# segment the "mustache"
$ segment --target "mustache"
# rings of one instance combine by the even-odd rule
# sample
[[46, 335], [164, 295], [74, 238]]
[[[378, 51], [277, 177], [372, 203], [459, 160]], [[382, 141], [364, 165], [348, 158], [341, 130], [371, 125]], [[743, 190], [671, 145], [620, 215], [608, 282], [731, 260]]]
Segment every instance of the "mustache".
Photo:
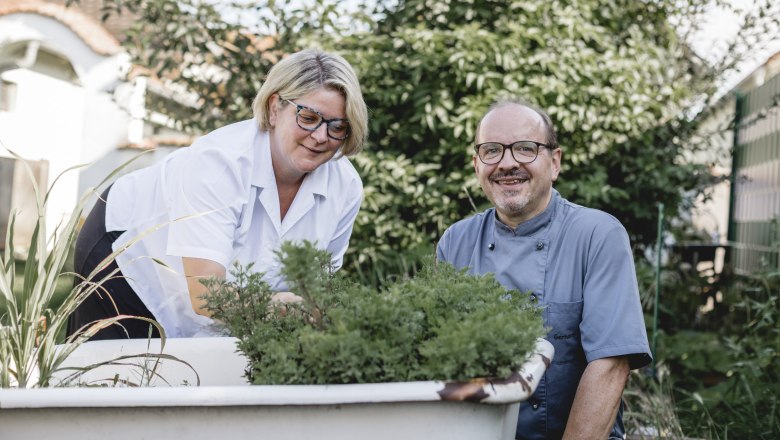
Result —
[[491, 180], [495, 180], [507, 178], [514, 179], [530, 179], [530, 175], [528, 173], [518, 170], [507, 172], [497, 172], [491, 175], [490, 178]]

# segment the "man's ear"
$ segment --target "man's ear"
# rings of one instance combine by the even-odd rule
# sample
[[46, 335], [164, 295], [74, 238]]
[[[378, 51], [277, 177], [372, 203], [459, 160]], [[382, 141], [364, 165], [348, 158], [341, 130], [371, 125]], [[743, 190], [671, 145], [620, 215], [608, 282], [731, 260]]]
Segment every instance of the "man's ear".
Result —
[[478, 160], [477, 156], [474, 156], [472, 157], [473, 161], [473, 165], [475, 173], [478, 173], [478, 165], [477, 160]]
[[280, 98], [278, 94], [274, 93], [268, 100], [268, 119], [270, 127], [275, 127], [278, 117]]
[[553, 183], [556, 181], [560, 172], [561, 166], [562, 154], [562, 150], [559, 148], [554, 149], [556, 150], [551, 151], [551, 166], [552, 170], [551, 175]]

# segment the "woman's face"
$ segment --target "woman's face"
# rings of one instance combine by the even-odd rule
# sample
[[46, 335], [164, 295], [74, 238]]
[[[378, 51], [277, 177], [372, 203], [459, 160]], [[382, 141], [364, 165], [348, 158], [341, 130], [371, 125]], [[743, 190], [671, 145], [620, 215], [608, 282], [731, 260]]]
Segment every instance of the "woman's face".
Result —
[[[291, 183], [296, 182], [304, 176], [332, 158], [345, 141], [328, 137], [327, 124], [324, 122], [312, 132], [300, 127], [297, 121], [297, 106], [288, 101], [282, 101], [277, 93], [269, 99], [269, 121], [272, 128], [270, 132], [270, 142], [273, 165], [277, 181]], [[345, 107], [345, 99], [341, 93], [331, 89], [321, 88], [306, 95], [292, 99], [297, 105], [306, 107], [317, 112], [327, 120], [346, 118]]]

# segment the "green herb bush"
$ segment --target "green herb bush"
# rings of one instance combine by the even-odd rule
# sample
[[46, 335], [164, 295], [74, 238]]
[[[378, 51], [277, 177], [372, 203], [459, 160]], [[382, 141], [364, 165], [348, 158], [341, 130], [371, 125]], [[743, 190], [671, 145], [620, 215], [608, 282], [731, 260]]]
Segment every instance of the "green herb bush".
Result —
[[234, 281], [210, 280], [205, 282], [211, 292], [206, 306], [239, 340], [239, 347], [251, 361], [247, 376], [254, 384], [332, 384], [438, 380], [462, 381], [478, 377], [507, 377], [532, 351], [538, 338], [545, 334], [540, 311], [530, 301], [527, 294], [505, 290], [491, 275], [473, 276], [442, 263], [427, 261], [416, 276], [389, 285], [381, 291], [372, 290], [336, 274], [329, 254], [308, 242], [298, 245], [284, 243], [279, 254], [283, 267], [282, 271], [292, 291], [304, 299], [299, 304], [278, 304], [271, 300], [273, 292], [260, 273], [253, 273], [250, 266], [233, 268]]

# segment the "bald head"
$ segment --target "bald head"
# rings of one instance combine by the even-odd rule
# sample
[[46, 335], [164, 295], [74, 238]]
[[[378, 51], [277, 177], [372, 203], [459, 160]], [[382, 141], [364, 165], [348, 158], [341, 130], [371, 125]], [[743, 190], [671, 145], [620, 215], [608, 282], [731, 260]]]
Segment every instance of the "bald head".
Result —
[[[478, 124], [475, 139], [477, 144], [488, 141], [498, 141], [498, 139], [482, 139], [481, 137], [483, 124], [500, 124], [504, 126], [508, 129], [513, 126], [518, 125], [527, 125], [529, 129], [538, 125], [544, 131], [545, 135], [543, 142], [548, 145], [552, 149], [558, 148], [557, 136], [551, 119], [548, 114], [539, 108], [520, 100], [503, 100], [492, 104]], [[491, 134], [496, 131], [490, 130]]]

